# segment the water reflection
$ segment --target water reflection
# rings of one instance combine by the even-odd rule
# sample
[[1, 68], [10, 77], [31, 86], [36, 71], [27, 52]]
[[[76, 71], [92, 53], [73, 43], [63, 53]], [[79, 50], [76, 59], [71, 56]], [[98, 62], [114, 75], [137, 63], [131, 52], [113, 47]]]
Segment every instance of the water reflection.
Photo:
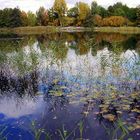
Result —
[[[99, 33], [95, 34], [91, 33], [59, 33], [55, 34], [30, 36], [13, 36], [13, 38], [6, 36], [0, 40], [0, 66], [0, 119], [0, 130], [5, 130], [0, 134], [0, 138], [10, 132], [9, 136], [6, 137], [10, 140], [13, 127], [17, 130], [12, 134], [15, 139], [27, 139], [28, 136], [31, 139], [36, 139], [35, 132], [41, 131], [40, 139], [45, 139], [46, 134], [44, 131], [53, 139], [61, 139], [64, 132], [68, 132], [72, 135], [65, 136], [69, 139], [83, 138], [88, 139], [113, 139], [119, 138], [122, 139], [132, 138], [137, 140], [139, 135], [139, 129], [140, 93], [140, 55], [139, 46], [140, 38], [138, 34], [134, 36], [119, 34], [111, 34]], [[4, 129], [6, 125], [9, 129]], [[34, 127], [35, 131], [34, 131], [30, 128]]]

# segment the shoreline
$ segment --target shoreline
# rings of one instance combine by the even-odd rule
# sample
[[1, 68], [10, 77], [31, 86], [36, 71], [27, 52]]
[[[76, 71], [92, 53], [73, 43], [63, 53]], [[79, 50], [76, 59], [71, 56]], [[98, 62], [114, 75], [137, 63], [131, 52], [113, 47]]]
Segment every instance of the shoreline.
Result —
[[8, 28], [0, 28], [0, 34], [15, 34], [24, 35], [41, 34], [57, 33], [60, 32], [98, 32], [109, 33], [113, 33], [130, 34], [140, 34], [140, 27], [96, 27], [92, 28], [86, 27], [72, 27], [74, 26], [68, 27], [64, 27], [48, 26], [36, 26], [32, 27], [24, 27]]

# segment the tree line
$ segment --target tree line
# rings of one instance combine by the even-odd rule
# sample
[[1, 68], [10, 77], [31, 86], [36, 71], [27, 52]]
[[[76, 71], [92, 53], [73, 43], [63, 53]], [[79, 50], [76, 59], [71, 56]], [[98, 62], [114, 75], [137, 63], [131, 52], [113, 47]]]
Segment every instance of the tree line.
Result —
[[99, 5], [94, 1], [92, 2], [90, 6], [86, 3], [82, 2], [77, 2], [74, 7], [68, 9], [67, 5], [65, 1], [66, 0], [55, 0], [54, 4], [53, 4], [52, 8], [48, 9], [43, 8], [45, 7], [40, 7], [36, 13], [29, 11], [28, 12], [22, 11], [18, 8], [14, 8], [14, 9], [10, 8], [6, 8], [2, 10], [0, 10], [0, 27], [10, 27], [31, 26], [83, 26], [87, 27], [98, 26], [110, 26], [114, 27], [125, 26], [140, 26], [140, 6], [134, 7], [136, 8], [131, 8], [126, 5], [125, 5], [120, 2], [115, 3], [115, 4], [110, 6], [107, 8], [105, 8]]

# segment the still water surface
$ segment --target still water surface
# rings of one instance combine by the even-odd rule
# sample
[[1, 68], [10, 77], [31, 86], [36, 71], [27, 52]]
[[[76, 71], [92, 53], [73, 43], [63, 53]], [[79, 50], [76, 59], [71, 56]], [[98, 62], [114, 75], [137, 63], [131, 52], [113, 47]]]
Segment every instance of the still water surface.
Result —
[[15, 140], [44, 140], [48, 139], [55, 140], [74, 140], [78, 139], [101, 140], [140, 140], [140, 55], [140, 35], [107, 34], [105, 33], [57, 33], [57, 34], [26, 36], [9, 35], [0, 36], [0, 139]]

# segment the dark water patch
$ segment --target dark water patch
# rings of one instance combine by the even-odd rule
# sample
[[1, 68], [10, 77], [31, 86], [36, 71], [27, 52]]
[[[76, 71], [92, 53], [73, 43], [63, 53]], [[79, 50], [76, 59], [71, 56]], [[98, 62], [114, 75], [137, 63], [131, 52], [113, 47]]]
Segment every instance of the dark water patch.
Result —
[[8, 34], [0, 34], [0, 40], [18, 40], [23, 39], [22, 36], [18, 36], [20, 35], [9, 33], [11, 34], [6, 33]]

